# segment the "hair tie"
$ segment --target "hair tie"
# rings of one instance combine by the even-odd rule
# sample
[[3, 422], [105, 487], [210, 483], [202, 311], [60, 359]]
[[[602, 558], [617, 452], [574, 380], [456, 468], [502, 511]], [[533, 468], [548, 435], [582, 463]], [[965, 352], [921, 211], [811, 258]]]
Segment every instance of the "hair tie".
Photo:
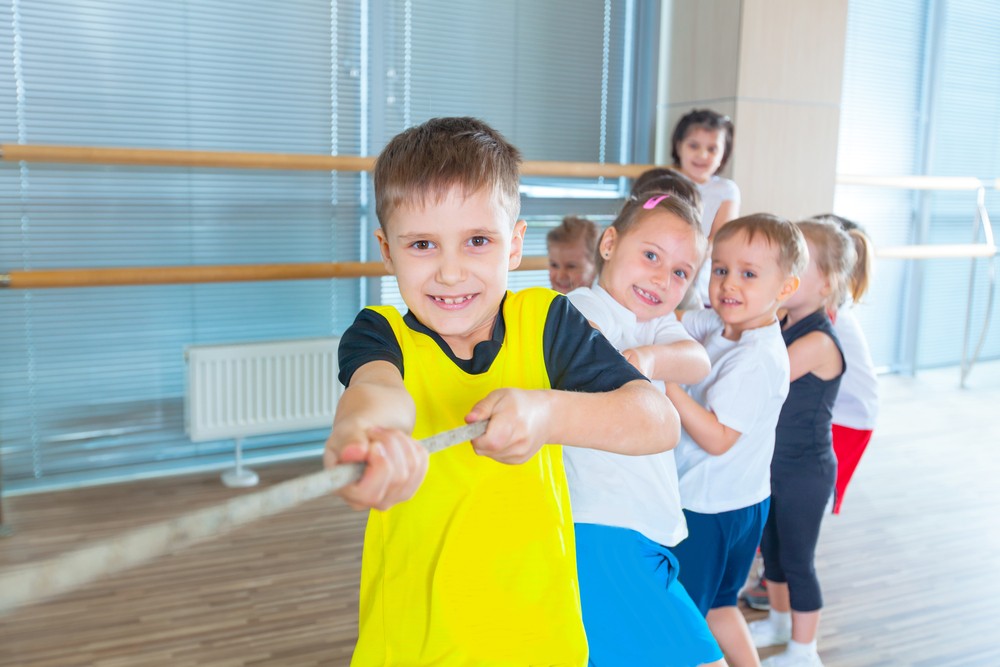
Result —
[[670, 197], [670, 194], [664, 194], [651, 197], [645, 203], [642, 208], [645, 209], [652, 209], [656, 207], [661, 201]]

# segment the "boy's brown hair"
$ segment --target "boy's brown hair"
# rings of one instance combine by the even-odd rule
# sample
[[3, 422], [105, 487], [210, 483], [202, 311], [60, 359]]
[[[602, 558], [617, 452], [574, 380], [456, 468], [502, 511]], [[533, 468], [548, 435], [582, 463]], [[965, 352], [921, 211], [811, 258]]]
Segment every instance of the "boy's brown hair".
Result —
[[377, 217], [383, 229], [398, 207], [405, 206], [423, 207], [430, 203], [441, 202], [455, 187], [466, 197], [484, 190], [489, 191], [495, 202], [509, 216], [512, 226], [520, 212], [519, 181], [520, 152], [499, 133], [481, 120], [467, 117], [435, 118], [401, 132], [389, 141], [376, 160], [373, 175]]
[[560, 224], [549, 231], [546, 238], [547, 244], [564, 244], [569, 245], [581, 242], [590, 256], [596, 253], [598, 234], [598, 227], [596, 223], [588, 219], [575, 216], [565, 216]]
[[809, 262], [808, 249], [803, 234], [797, 226], [788, 220], [771, 214], [758, 213], [741, 217], [731, 221], [722, 226], [713, 238], [716, 245], [727, 239], [742, 233], [748, 242], [752, 242], [755, 237], [761, 235], [769, 245], [775, 246], [779, 251], [778, 264], [788, 275], [799, 276]]

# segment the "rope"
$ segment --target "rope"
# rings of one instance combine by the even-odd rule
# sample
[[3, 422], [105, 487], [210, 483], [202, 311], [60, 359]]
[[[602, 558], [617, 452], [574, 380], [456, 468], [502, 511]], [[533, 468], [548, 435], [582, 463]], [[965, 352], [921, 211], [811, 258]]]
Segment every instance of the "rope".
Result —
[[[328, 495], [360, 479], [364, 470], [364, 463], [339, 464], [330, 469], [292, 479], [257, 492], [236, 497], [222, 503], [138, 528], [38, 563], [10, 568], [0, 573], [0, 616], [22, 606], [36, 603], [45, 599], [68, 592], [96, 580], [128, 569], [210, 538], [219, 536], [258, 519], [286, 511], [311, 500]], [[419, 442], [431, 453], [468, 441], [483, 434], [488, 422], [481, 421], [437, 434]]]

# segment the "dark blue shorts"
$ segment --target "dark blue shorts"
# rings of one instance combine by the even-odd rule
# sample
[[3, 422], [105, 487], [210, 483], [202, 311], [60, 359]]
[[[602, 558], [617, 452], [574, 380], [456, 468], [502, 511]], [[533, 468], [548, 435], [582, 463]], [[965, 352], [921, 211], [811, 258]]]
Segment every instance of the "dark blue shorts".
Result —
[[689, 533], [687, 538], [671, 550], [677, 558], [681, 569], [680, 579], [700, 612], [705, 616], [710, 609], [737, 605], [739, 591], [745, 583], [767, 519], [770, 502], [769, 498], [752, 506], [716, 514], [705, 514], [684, 510]]
[[590, 652], [590, 665], [599, 667], [628, 665], [632, 667], [654, 666], [691, 667], [720, 660], [723, 656], [704, 619], [677, 578], [677, 563], [668, 549], [629, 529], [591, 524], [576, 523], [577, 558], [583, 615]]

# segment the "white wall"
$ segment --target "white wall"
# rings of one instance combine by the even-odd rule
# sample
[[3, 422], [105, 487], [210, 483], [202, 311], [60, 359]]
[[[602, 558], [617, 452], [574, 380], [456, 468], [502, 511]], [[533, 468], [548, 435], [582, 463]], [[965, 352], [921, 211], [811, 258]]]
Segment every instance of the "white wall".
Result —
[[832, 210], [834, 190], [847, 11], [847, 0], [671, 0], [664, 3], [657, 157], [659, 163], [670, 163], [670, 135], [677, 119], [692, 108], [708, 107], [731, 116], [735, 124], [734, 152], [726, 173], [738, 183], [743, 194], [743, 213], [766, 211], [794, 219]]

